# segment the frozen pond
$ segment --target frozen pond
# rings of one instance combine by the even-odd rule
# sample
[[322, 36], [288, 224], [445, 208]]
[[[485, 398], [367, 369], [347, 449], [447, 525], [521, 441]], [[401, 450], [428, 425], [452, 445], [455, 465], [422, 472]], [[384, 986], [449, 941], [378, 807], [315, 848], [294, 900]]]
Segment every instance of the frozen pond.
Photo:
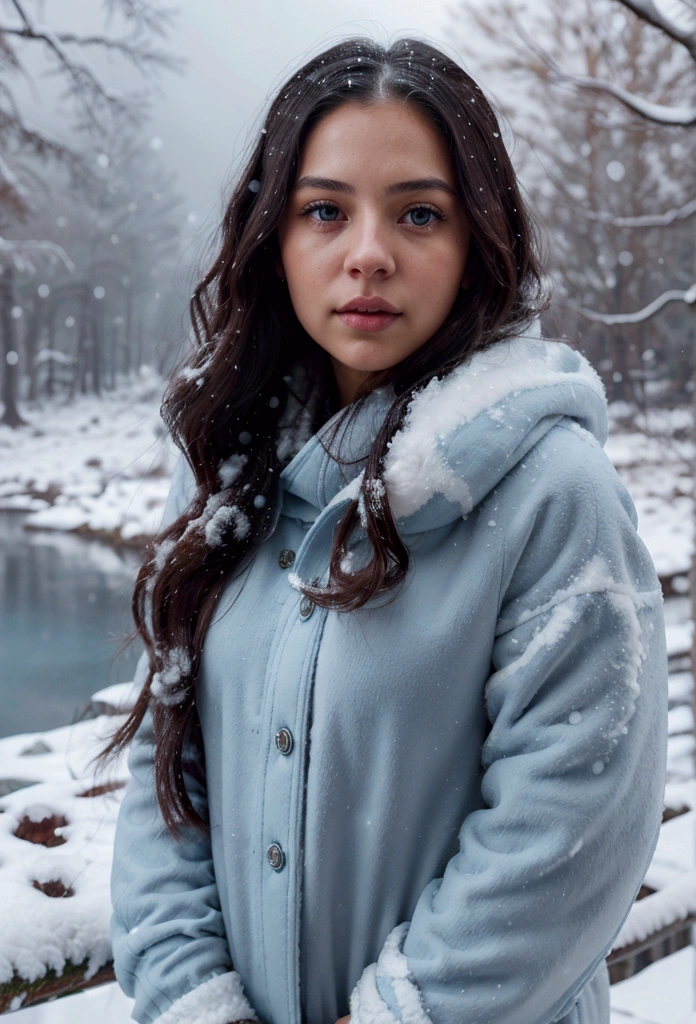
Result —
[[97, 689], [132, 677], [133, 666], [142, 647], [135, 644], [117, 658], [117, 653], [132, 625], [130, 610], [131, 589], [139, 564], [139, 554], [131, 551], [118, 552], [104, 544], [74, 535], [51, 532], [31, 532], [23, 529], [24, 513], [0, 511], [0, 736], [43, 730], [71, 723]]

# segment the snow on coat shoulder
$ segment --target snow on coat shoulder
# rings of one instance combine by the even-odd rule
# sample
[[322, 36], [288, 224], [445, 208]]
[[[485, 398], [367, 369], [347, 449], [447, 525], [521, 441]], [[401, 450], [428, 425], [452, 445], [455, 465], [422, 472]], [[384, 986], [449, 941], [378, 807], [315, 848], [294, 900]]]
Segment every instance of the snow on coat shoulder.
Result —
[[496, 461], [488, 457], [484, 466], [465, 456], [476, 441], [489, 440], [506, 452], [505, 468], [510, 469], [509, 453], [516, 450], [522, 452], [525, 437], [538, 437], [538, 426], [553, 417], [568, 416], [588, 430], [603, 444], [607, 433], [606, 400], [602, 381], [584, 357], [561, 342], [544, 341], [535, 335], [502, 341], [475, 355], [441, 380], [435, 377], [412, 401], [400, 431], [393, 437], [385, 462], [384, 478], [395, 517], [409, 517], [438, 493], [460, 508], [460, 514], [467, 514], [495, 482]]

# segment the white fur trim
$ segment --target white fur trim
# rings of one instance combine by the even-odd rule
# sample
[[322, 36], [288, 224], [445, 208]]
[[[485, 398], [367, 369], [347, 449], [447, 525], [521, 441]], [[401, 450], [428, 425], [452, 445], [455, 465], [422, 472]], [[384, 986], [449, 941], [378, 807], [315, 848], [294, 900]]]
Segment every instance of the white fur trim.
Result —
[[407, 958], [401, 949], [408, 932], [410, 922], [404, 922], [392, 930], [386, 940], [377, 962], [376, 975], [389, 978], [399, 1006], [401, 1024], [430, 1024], [430, 1020], [423, 1007], [421, 994], [410, 973]]
[[401, 428], [392, 439], [386, 456], [383, 476], [393, 514], [397, 518], [408, 516], [424, 505], [435, 493], [441, 493], [451, 502], [459, 505], [464, 516], [472, 509], [472, 498], [466, 482], [446, 461], [438, 444], [450, 433], [486, 410], [498, 423], [505, 420], [505, 402], [522, 392], [563, 383], [581, 385], [603, 401], [606, 397], [601, 379], [583, 356], [574, 352], [575, 366], [566, 368], [567, 348], [551, 341], [530, 351], [528, 340], [540, 337], [537, 324], [527, 335], [500, 342], [473, 356], [442, 379], [435, 377], [412, 399]]
[[[403, 922], [389, 933], [376, 963], [366, 967], [350, 997], [351, 1024], [432, 1024], [424, 1009], [420, 991], [410, 973], [407, 959], [401, 949], [409, 928], [409, 922]], [[377, 984], [377, 976], [387, 979], [390, 983], [398, 1005], [399, 1017], [395, 1017], [380, 994]]]
[[164, 1014], [156, 1018], [155, 1024], [224, 1024], [247, 1018], [258, 1020], [255, 1012], [245, 997], [239, 976], [236, 970], [213, 977], [175, 1001]]
[[376, 981], [376, 964], [372, 963], [366, 967], [351, 994], [349, 1001], [351, 1024], [399, 1024], [387, 1006], [377, 988]]

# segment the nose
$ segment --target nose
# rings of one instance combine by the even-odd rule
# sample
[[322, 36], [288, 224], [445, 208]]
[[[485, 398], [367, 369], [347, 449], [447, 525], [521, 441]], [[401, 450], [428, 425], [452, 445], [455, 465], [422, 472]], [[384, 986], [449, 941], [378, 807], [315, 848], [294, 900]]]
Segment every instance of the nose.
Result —
[[382, 278], [391, 276], [397, 267], [389, 238], [388, 230], [376, 216], [366, 216], [356, 221], [345, 235], [347, 246], [344, 262], [344, 270], [354, 279], [361, 277], [369, 278], [377, 274]]

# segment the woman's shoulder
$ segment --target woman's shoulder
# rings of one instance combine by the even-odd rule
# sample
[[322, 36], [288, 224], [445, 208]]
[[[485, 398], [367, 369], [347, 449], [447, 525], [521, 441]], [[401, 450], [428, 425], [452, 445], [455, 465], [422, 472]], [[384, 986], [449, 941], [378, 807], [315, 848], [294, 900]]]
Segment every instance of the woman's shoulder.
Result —
[[584, 572], [587, 566], [601, 563], [611, 577], [632, 582], [640, 591], [653, 591], [659, 586], [649, 553], [637, 532], [637, 514], [632, 500], [602, 446], [591, 433], [569, 419], [563, 419], [550, 429], [504, 479], [487, 502], [498, 501], [497, 522], [501, 523], [505, 553], [507, 599], [532, 586], [536, 588], [544, 578], [570, 581]]
[[535, 508], [540, 513], [544, 508], [563, 516], [574, 510], [576, 514], [598, 512], [607, 515], [614, 511], [623, 517], [627, 515], [634, 529], [638, 523], [633, 501], [601, 444], [591, 432], [569, 417], [564, 417], [547, 431], [507, 474], [497, 489], [499, 495], [505, 492], [515, 499], [515, 504], [526, 509]]

